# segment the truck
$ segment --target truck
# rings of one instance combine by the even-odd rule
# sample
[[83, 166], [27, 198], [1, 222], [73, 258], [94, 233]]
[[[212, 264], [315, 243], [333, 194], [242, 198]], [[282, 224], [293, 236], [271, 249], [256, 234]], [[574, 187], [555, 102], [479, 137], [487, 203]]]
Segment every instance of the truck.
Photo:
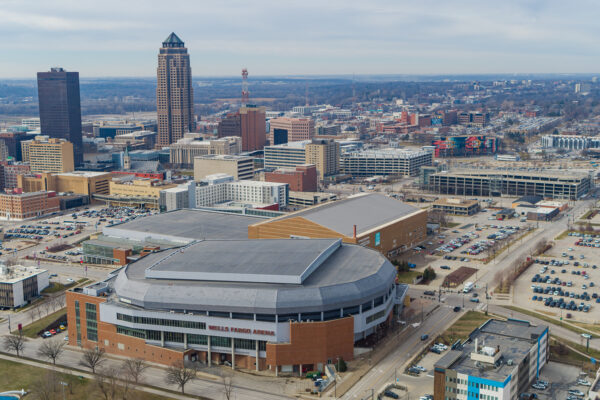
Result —
[[463, 289], [463, 293], [468, 293], [473, 289], [474, 283], [472, 282], [466, 282]]

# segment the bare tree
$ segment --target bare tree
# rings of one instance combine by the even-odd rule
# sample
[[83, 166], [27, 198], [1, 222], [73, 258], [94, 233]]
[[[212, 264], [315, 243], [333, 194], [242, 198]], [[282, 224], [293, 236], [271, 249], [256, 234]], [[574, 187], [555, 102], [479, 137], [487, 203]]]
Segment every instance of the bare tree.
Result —
[[31, 323], [33, 323], [35, 319], [36, 314], [36, 310], [34, 309], [32, 309], [28, 311], [27, 314], [30, 318], [31, 319]]
[[223, 393], [225, 397], [227, 400], [231, 400], [232, 399], [233, 389], [234, 388], [233, 383], [233, 376], [228, 373], [221, 376], [221, 380], [223, 387]]
[[33, 382], [31, 392], [34, 396], [34, 398], [41, 400], [53, 400], [57, 398], [57, 394], [59, 390], [58, 382], [60, 381], [58, 374], [53, 370], [46, 370], [43, 374], [39, 375]]
[[115, 368], [110, 367], [105, 369], [99, 370], [94, 379], [95, 385], [104, 400], [115, 400], [117, 399], [119, 383], [118, 379], [120, 372], [119, 370]]
[[10, 352], [16, 352], [17, 357], [20, 357], [20, 355], [24, 350], [27, 339], [23, 336], [21, 331], [16, 335], [9, 335], [4, 337], [3, 343], [4, 349]]
[[51, 308], [51, 306], [50, 301], [44, 301], [41, 306], [43, 307], [46, 314], [47, 315], [49, 315]]
[[44, 357], [52, 360], [53, 365], [55, 365], [57, 359], [61, 356], [64, 351], [64, 347], [67, 343], [62, 340], [58, 339], [51, 340], [45, 340], [39, 348], [37, 353], [39, 357]]
[[197, 369], [193, 365], [184, 363], [183, 360], [179, 360], [171, 365], [168, 369], [165, 379], [166, 383], [176, 385], [181, 389], [182, 394], [185, 394], [184, 389], [186, 384], [196, 379], [197, 375]]
[[124, 361], [122, 365], [122, 369], [126, 377], [131, 381], [137, 384], [142, 380], [142, 376], [144, 372], [149, 366], [143, 359], [137, 358], [129, 359]]
[[79, 364], [83, 366], [91, 369], [95, 375], [96, 368], [100, 366], [105, 360], [105, 350], [102, 348], [94, 348], [92, 349], [86, 349], [83, 354], [82, 358], [79, 363]]

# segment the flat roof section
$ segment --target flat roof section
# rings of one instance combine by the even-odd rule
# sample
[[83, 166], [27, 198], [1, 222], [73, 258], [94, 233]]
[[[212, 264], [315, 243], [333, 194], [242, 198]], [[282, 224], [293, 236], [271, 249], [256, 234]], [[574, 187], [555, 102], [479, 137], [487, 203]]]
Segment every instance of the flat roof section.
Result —
[[146, 261], [151, 264], [145, 271], [145, 278], [150, 279], [169, 279], [195, 281], [208, 281], [300, 284], [334, 252], [341, 246], [341, 239], [319, 239], [307, 240], [271, 239], [255, 241], [243, 240], [203, 241], [194, 243], [179, 249], [168, 250], [154, 254]]
[[207, 239], [248, 239], [248, 226], [266, 219], [264, 217], [244, 215], [213, 211], [188, 209], [184, 209], [136, 219], [123, 224], [112, 225], [104, 228], [103, 232], [105, 236], [121, 237], [139, 240], [144, 240], [150, 238], [165, 240], [178, 240], [184, 242]]
[[353, 226], [357, 224], [357, 232], [362, 233], [391, 222], [405, 216], [421, 211], [419, 208], [412, 206], [379, 193], [370, 193], [350, 197], [345, 199], [316, 206], [287, 215], [281, 218], [302, 217], [335, 231], [346, 236], [353, 236]]

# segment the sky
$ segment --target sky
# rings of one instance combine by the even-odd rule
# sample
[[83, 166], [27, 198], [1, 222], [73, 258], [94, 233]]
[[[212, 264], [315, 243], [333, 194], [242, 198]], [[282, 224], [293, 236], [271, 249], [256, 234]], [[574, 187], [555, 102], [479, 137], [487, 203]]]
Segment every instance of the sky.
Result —
[[600, 65], [600, 0], [364, 0], [245, 0], [170, 0], [0, 0], [0, 78], [34, 78], [36, 73], [57, 65], [72, 71], [79, 71], [81, 77], [150, 77], [156, 75], [157, 53], [162, 41], [174, 30], [189, 50], [193, 76], [237, 76], [245, 66], [251, 76], [295, 75], [554, 73], [597, 73]]

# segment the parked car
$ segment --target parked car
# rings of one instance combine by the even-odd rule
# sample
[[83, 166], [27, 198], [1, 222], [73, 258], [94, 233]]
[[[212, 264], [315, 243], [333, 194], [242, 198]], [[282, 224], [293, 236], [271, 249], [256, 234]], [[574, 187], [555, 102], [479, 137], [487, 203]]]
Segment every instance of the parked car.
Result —
[[399, 399], [399, 395], [389, 390], [384, 391], [384, 397], [389, 397], [395, 399]]

